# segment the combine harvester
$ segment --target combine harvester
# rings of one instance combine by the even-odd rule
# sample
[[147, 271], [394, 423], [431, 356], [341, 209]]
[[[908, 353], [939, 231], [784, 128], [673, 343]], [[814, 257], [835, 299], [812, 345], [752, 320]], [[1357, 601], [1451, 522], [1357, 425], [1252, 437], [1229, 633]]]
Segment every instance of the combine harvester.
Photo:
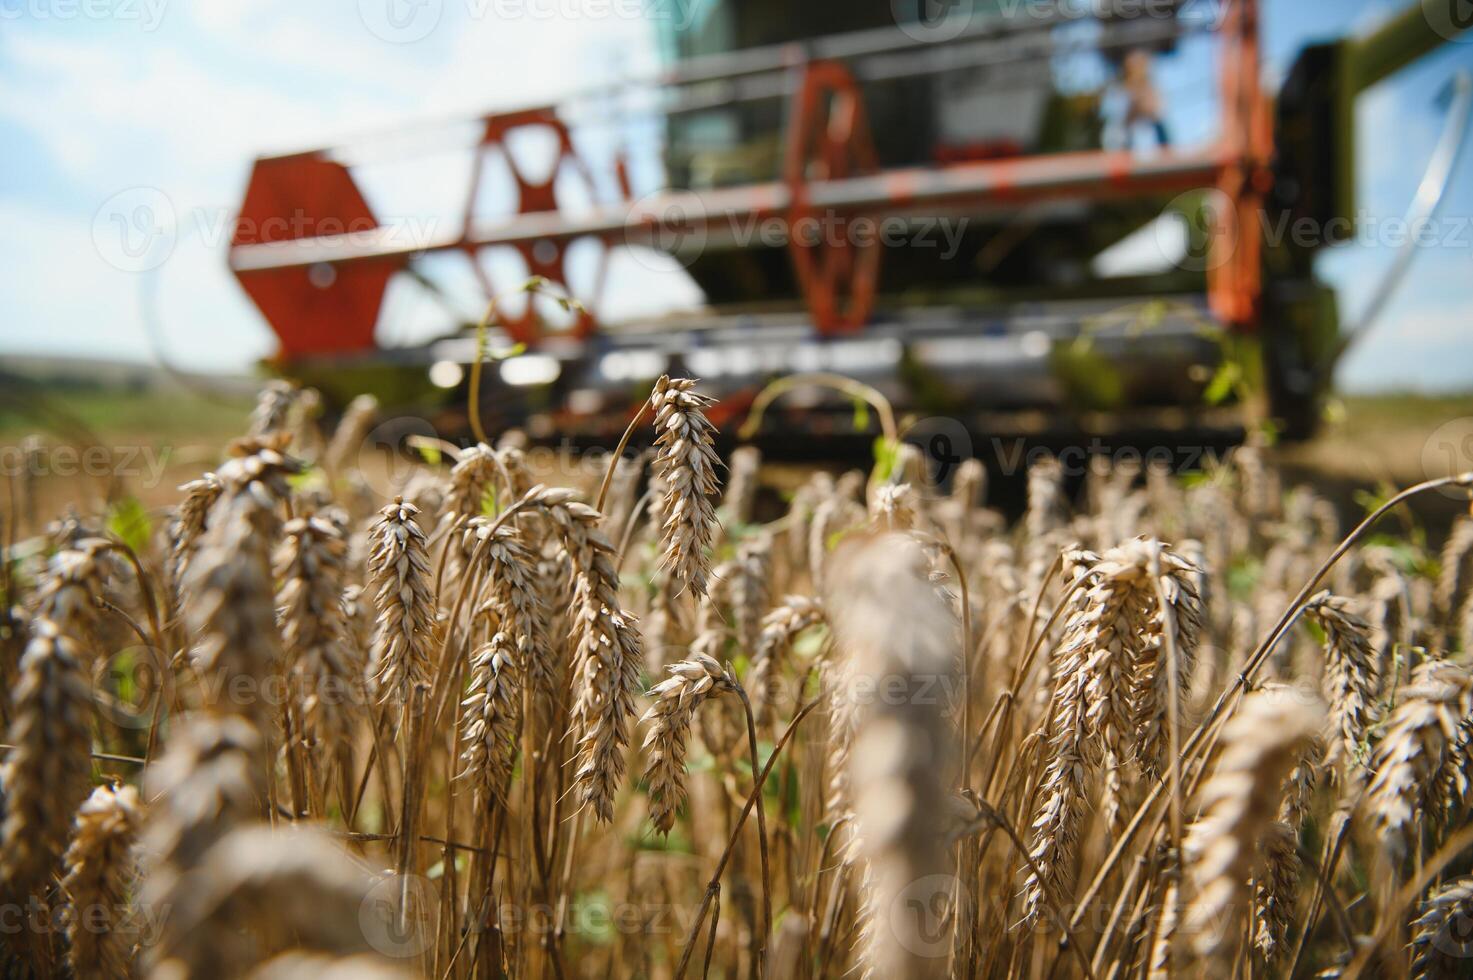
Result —
[[[1291, 436], [1311, 431], [1333, 364], [1345, 345], [1333, 292], [1312, 271], [1319, 249], [1355, 237], [1355, 101], [1364, 90], [1433, 50], [1452, 34], [1415, 5], [1371, 34], [1307, 48], [1274, 94], [1262, 90], [1258, 0], [1144, 4], [1158, 16], [1072, 15], [1077, 4], [958, 3], [939, 24], [902, 11], [926, 4], [709, 0], [689, 22], [658, 21], [669, 68], [657, 79], [589, 93], [561, 104], [485, 114], [469, 124], [463, 205], [428, 238], [376, 217], [355, 174], [388, 151], [411, 158], [444, 144], [417, 132], [256, 160], [229, 253], [230, 268], [281, 341], [272, 368], [321, 389], [331, 406], [369, 390], [393, 413], [423, 413], [443, 429], [463, 426], [476, 328], [463, 309], [438, 339], [408, 347], [381, 347], [386, 289], [399, 276], [438, 296], [430, 262], [464, 261], [485, 297], [499, 297], [489, 348], [517, 352], [487, 366], [478, 399], [487, 430], [523, 426], [535, 437], [610, 442], [659, 373], [690, 374], [720, 401], [712, 417], [729, 427], [773, 377], [796, 372], [834, 372], [874, 385], [906, 416], [950, 419], [973, 437], [1016, 434], [1043, 443], [1242, 435], [1245, 419], [1272, 417]], [[1204, 112], [1215, 113], [1214, 135], [1204, 143], [1137, 150], [1104, 148], [1112, 77], [1125, 65], [1187, 56], [1202, 62]], [[622, 249], [667, 251], [705, 294], [700, 310], [619, 324], [604, 322], [599, 298], [610, 260]], [[854, 430], [853, 408], [844, 396], [810, 393], [769, 411], [763, 440], [770, 450], [820, 456]], [[1140, 275], [1113, 273], [1101, 257], [1133, 236], [1173, 241], [1181, 252]], [[1434, 207], [1462, 140], [1468, 93], [1462, 90], [1418, 205]], [[636, 193], [630, 175], [641, 146], [660, 158], [664, 189]], [[530, 275], [581, 303], [565, 308], [518, 290]], [[1062, 67], [1087, 59], [1097, 67], [1092, 85], [1061, 85]], [[518, 157], [532, 132], [544, 147], [540, 167]]]

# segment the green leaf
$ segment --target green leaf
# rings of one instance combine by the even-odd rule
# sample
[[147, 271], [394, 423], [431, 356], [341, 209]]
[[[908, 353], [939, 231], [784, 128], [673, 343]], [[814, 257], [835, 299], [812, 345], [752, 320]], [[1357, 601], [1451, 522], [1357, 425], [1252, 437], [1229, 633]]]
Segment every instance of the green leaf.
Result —
[[481, 516], [492, 517], [496, 516], [500, 513], [495, 486], [493, 485], [488, 487], [481, 497], [480, 506]]
[[442, 454], [438, 444], [426, 441], [414, 444], [416, 449], [426, 464], [433, 467], [438, 467], [442, 460]]
[[855, 431], [864, 431], [868, 428], [870, 419], [870, 411], [868, 403], [863, 398], [853, 398], [853, 424]]
[[129, 496], [115, 502], [109, 512], [107, 519], [107, 529], [135, 552], [141, 553], [146, 550], [152, 530], [152, 523], [147, 513], [136, 498]]
[[1236, 361], [1225, 360], [1219, 364], [1216, 372], [1204, 392], [1203, 399], [1207, 404], [1215, 406], [1221, 404], [1237, 390], [1242, 381], [1242, 368]]
[[882, 483], [891, 478], [897, 463], [899, 454], [898, 445], [882, 435], [876, 438], [873, 444], [873, 455], [875, 462], [871, 478], [877, 483]]
[[521, 355], [527, 350], [527, 344], [519, 342], [510, 346], [498, 349], [489, 353], [489, 360], [493, 362], [504, 360]]

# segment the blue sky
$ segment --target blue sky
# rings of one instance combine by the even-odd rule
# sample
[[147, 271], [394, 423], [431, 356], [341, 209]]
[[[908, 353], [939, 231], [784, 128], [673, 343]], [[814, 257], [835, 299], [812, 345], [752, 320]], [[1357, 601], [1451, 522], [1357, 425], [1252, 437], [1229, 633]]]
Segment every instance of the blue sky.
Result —
[[[161, 338], [180, 365], [202, 369], [241, 370], [273, 349], [273, 336], [225, 270], [225, 241], [254, 155], [321, 144], [414, 121], [465, 116], [494, 107], [527, 104], [655, 68], [654, 31], [630, 0], [0, 0], [0, 294], [4, 309], [0, 353], [49, 353], [149, 360], [151, 348], [140, 305], [141, 289], [153, 289]], [[1473, 389], [1473, 226], [1473, 152], [1464, 157], [1444, 212], [1443, 243], [1424, 249], [1383, 325], [1343, 365], [1340, 381], [1345, 388]], [[1360, 108], [1360, 203], [1365, 213], [1385, 219], [1403, 214], [1443, 125], [1434, 97], [1459, 67], [1473, 70], [1473, 44], [1455, 44], [1367, 95]], [[1265, 42], [1270, 77], [1283, 71], [1306, 40], [1365, 29], [1409, 0], [1266, 0]], [[364, 171], [367, 193], [380, 214], [404, 216], [454, 211], [466, 158], [448, 151], [427, 157], [417, 171], [382, 164]], [[611, 269], [607, 311], [625, 316], [691, 303], [698, 295], [672, 266], [625, 255]], [[1159, 66], [1161, 85], [1171, 94], [1173, 125], [1185, 140], [1206, 134], [1212, 110], [1199, 58], [1189, 49]], [[1331, 251], [1320, 271], [1341, 289], [1343, 308], [1352, 319], [1395, 252], [1389, 243], [1373, 241]], [[443, 312], [408, 285], [393, 288], [380, 332], [396, 340], [425, 336], [442, 323]], [[437, 271], [473, 314], [469, 281], [447, 266]], [[637, 190], [653, 189], [659, 176], [651, 158], [637, 161]], [[152, 249], [129, 251], [130, 236], [154, 232]], [[116, 224], [118, 213], [132, 216], [139, 228]]]

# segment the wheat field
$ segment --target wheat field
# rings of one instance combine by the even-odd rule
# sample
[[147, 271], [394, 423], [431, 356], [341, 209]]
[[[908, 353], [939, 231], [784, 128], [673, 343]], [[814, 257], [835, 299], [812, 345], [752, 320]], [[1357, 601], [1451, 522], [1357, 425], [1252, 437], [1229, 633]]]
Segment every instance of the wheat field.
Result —
[[912, 448], [893, 441], [871, 472], [815, 473], [779, 502], [752, 447], [720, 460], [697, 381], [661, 378], [630, 426], [632, 449], [574, 489], [540, 484], [517, 432], [463, 448], [436, 444], [388, 478], [359, 465], [378, 407], [361, 397], [325, 438], [309, 421], [316, 393], [272, 382], [215, 468], [182, 486], [164, 521], [125, 522], [75, 510], [22, 537], [8, 518], [0, 665], [6, 687], [0, 791], [0, 956], [6, 977], [292, 978], [867, 977], [883, 978], [1473, 977], [1473, 672], [1473, 517], [1460, 517], [1444, 544], [1380, 519], [1424, 493], [1470, 494], [1473, 474], [1422, 484], [1380, 501], [1354, 530], [1311, 487], [1288, 487], [1255, 443], [1186, 477], [1126, 460], [1094, 459], [1079, 491], [1056, 459], [1037, 458], [1027, 473], [1027, 511], [1015, 522], [988, 506], [986, 468], [969, 459], [940, 490]]

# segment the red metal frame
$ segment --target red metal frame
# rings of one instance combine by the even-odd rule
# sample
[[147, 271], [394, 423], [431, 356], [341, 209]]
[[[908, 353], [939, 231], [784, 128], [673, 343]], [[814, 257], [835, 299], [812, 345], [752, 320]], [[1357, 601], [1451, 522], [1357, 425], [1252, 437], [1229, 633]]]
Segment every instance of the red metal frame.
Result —
[[[1215, 315], [1231, 327], [1252, 328], [1260, 313], [1262, 284], [1259, 212], [1269, 185], [1273, 118], [1259, 84], [1258, 0], [1232, 0], [1221, 33], [1222, 138], [1203, 153], [1169, 152], [1148, 160], [1125, 152], [1100, 151], [942, 164], [930, 167], [878, 171], [859, 87], [848, 70], [835, 60], [796, 63], [801, 75], [790, 110], [781, 180], [697, 193], [685, 191], [630, 207], [627, 176], [620, 160], [618, 180], [624, 199], [572, 216], [561, 213], [555, 185], [558, 172], [568, 167], [592, 190], [595, 182], [556, 109], [547, 107], [485, 116], [459, 230], [439, 238], [408, 244], [375, 221], [348, 171], [321, 152], [257, 161], [230, 251], [230, 267], [281, 338], [283, 357], [373, 348], [372, 328], [388, 277], [416, 254], [459, 250], [470, 258], [488, 297], [517, 284], [494, 284], [477, 258], [489, 246], [511, 246], [523, 257], [529, 271], [568, 289], [565, 260], [571, 242], [591, 237], [609, 248], [654, 240], [650, 216], [676, 212], [690, 231], [706, 234], [745, 220], [781, 216], [789, 221], [791, 259], [809, 311], [819, 331], [833, 333], [860, 330], [874, 308], [881, 250], [876, 242], [853, 242], [845, 235], [815, 243], [798, 239], [810, 218], [903, 215], [931, 208], [1008, 207], [1055, 199], [1102, 200], [1217, 188], [1228, 202], [1216, 215], [1209, 255], [1208, 298]], [[243, 233], [272, 215], [303, 210], [357, 220], [368, 229], [348, 239], [300, 234], [266, 235]], [[519, 192], [515, 214], [488, 220], [475, 215], [485, 155], [503, 153]], [[547, 181], [531, 181], [513, 157], [506, 139], [521, 127], [549, 127], [557, 139], [557, 161]], [[532, 346], [542, 338], [531, 302], [525, 312], [502, 320], [513, 337]], [[585, 338], [597, 329], [595, 297], [582, 297], [589, 311], [578, 315], [572, 334]]]
[[878, 238], [868, 235], [857, 240], [847, 232], [810, 242], [807, 231], [822, 229], [825, 215], [810, 199], [810, 180], [833, 180], [873, 173], [879, 169], [860, 90], [849, 70], [835, 61], [808, 64], [791, 114], [783, 176], [790, 196], [788, 225], [789, 250], [797, 277], [816, 327], [824, 334], [858, 331], [870, 317], [876, 293], [881, 250]]
[[[517, 215], [557, 213], [560, 209], [556, 194], [557, 180], [565, 165], [586, 184], [591, 199], [597, 192], [591, 172], [576, 151], [567, 126], [550, 107], [491, 115], [485, 118], [482, 138], [476, 151], [464, 210], [460, 246], [470, 256], [472, 265], [488, 298], [516, 287], [519, 283], [502, 284], [500, 293], [479, 258], [479, 252], [490, 244], [475, 241], [471, 235], [487, 152], [500, 152], [517, 187]], [[571, 241], [557, 238], [538, 238], [509, 243], [522, 257], [530, 275], [540, 276], [571, 294], [566, 271], [566, 254]], [[546, 179], [539, 182], [528, 178], [524, 162], [516, 160], [508, 139], [519, 130], [546, 128], [555, 136], [557, 152]], [[534, 303], [529, 299], [522, 312], [502, 311], [499, 321], [514, 340], [533, 346], [540, 338], [539, 320]], [[596, 304], [596, 297], [585, 297], [584, 308], [575, 312], [574, 335], [582, 339], [592, 334], [596, 324], [591, 310]], [[605, 249], [595, 288], [601, 290], [607, 254]]]

